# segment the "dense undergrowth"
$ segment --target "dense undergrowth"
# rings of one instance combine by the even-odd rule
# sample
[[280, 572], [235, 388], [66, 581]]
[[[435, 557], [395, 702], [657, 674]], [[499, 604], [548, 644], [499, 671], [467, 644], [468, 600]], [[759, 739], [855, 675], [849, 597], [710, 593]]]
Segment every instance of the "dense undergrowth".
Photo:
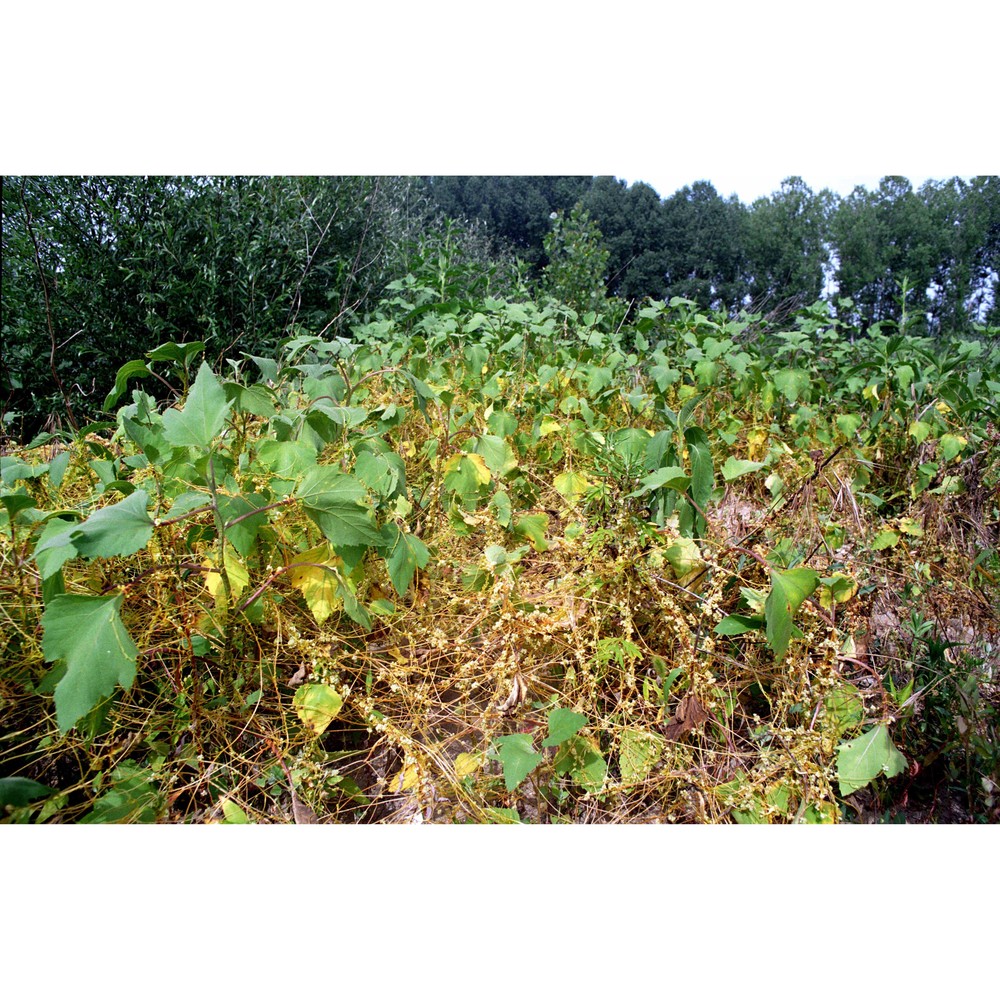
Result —
[[[127, 400], [108, 423], [6, 451], [0, 492], [2, 799], [8, 822], [685, 822], [992, 821], [998, 813], [998, 505], [1000, 349], [992, 338], [928, 342], [887, 327], [856, 338], [819, 304], [774, 328], [755, 317], [713, 318], [684, 300], [648, 305], [630, 318], [575, 313], [548, 301], [457, 300], [411, 276], [350, 339], [324, 340], [300, 330], [275, 358], [243, 356], [213, 374], [196, 344], [168, 344], [123, 367], [105, 409]], [[154, 400], [164, 381], [178, 388], [177, 400]]]

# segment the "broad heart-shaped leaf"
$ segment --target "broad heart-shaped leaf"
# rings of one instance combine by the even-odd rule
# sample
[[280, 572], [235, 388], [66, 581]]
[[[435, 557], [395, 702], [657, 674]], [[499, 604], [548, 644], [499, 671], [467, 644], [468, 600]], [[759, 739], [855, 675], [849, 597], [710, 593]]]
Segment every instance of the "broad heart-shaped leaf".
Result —
[[373, 513], [368, 505], [366, 488], [355, 478], [330, 467], [318, 465], [305, 474], [296, 493], [309, 517], [315, 522], [329, 541], [336, 546], [377, 545], [382, 539], [374, 521]]
[[295, 478], [316, 466], [317, 451], [315, 447], [301, 440], [289, 441], [264, 440], [258, 449], [254, 466], [262, 467], [279, 478]]
[[56, 575], [67, 560], [76, 557], [77, 551], [71, 540], [71, 534], [79, 525], [75, 522], [70, 523], [56, 516], [47, 521], [34, 550], [34, 557], [44, 581]]
[[545, 537], [548, 526], [548, 515], [544, 513], [526, 514], [515, 518], [512, 531], [516, 536], [527, 539], [536, 552], [545, 552], [549, 547]]
[[721, 471], [725, 480], [729, 482], [741, 476], [751, 472], [757, 471], [763, 467], [765, 463], [735, 459], [733, 456], [729, 456], [723, 465]]
[[549, 736], [542, 743], [543, 748], [556, 746], [573, 736], [588, 722], [587, 716], [564, 708], [555, 708], [548, 715]]
[[247, 496], [226, 496], [219, 494], [217, 500], [220, 514], [226, 525], [225, 534], [227, 539], [243, 558], [247, 558], [253, 550], [255, 541], [261, 529], [267, 522], [267, 512], [252, 513], [266, 504], [261, 498], [254, 494]]
[[773, 373], [773, 381], [775, 386], [784, 396], [789, 404], [794, 404], [800, 396], [810, 388], [811, 380], [808, 372], [801, 369], [782, 369]]
[[293, 699], [293, 705], [301, 721], [317, 735], [322, 734], [343, 707], [343, 697], [331, 687], [323, 684], [303, 684], [297, 689]]
[[206, 363], [202, 362], [195, 381], [182, 410], [170, 409], [163, 414], [164, 435], [169, 443], [176, 447], [195, 447], [207, 449], [213, 440], [222, 430], [231, 405], [226, 399], [225, 390]]
[[779, 572], [771, 571], [772, 590], [765, 603], [766, 634], [768, 642], [774, 652], [777, 662], [784, 658], [793, 631], [792, 616], [806, 599], [813, 593], [819, 583], [819, 575], [814, 571], [804, 567]]
[[880, 774], [893, 777], [905, 771], [907, 766], [906, 759], [893, 744], [885, 725], [878, 725], [852, 740], [839, 744], [837, 765], [840, 795], [848, 795], [865, 786]]
[[65, 733], [100, 701], [112, 694], [116, 683], [128, 689], [134, 680], [138, 650], [125, 628], [119, 614], [124, 596], [59, 595], [52, 600], [41, 619], [43, 631], [43, 655], [47, 661], [62, 659], [66, 664], [66, 672], [54, 691], [57, 720], [60, 730]]
[[627, 729], [622, 732], [619, 747], [619, 765], [623, 782], [627, 784], [637, 783], [645, 780], [662, 753], [663, 745], [662, 738], [645, 731], [633, 729]]
[[579, 735], [571, 737], [561, 744], [553, 760], [553, 767], [557, 774], [568, 774], [589, 793], [596, 794], [602, 789], [607, 773], [607, 765], [594, 740]]
[[498, 478], [502, 478], [518, 467], [518, 458], [510, 444], [502, 438], [494, 435], [483, 435], [476, 439], [473, 445], [473, 451], [482, 457], [492, 474]]
[[[232, 546], [226, 545], [224, 549], [223, 561], [232, 597], [238, 597], [249, 584], [249, 572], [247, 568], [240, 560]], [[224, 598], [225, 591], [223, 586], [222, 575], [218, 571], [217, 556], [206, 556], [202, 561], [213, 570], [205, 574], [204, 582], [212, 597], [218, 601]]]
[[528, 734], [516, 733], [496, 738], [495, 742], [497, 749], [495, 754], [490, 754], [491, 758], [501, 762], [507, 791], [514, 791], [521, 782], [544, 758], [532, 749], [532, 737]]
[[485, 492], [485, 488], [491, 481], [492, 475], [483, 456], [475, 453], [459, 452], [452, 456], [445, 465], [443, 481], [444, 488], [457, 495], [465, 509], [470, 510], [475, 509], [477, 498]]
[[342, 606], [342, 601], [339, 591], [339, 580], [333, 569], [342, 567], [342, 562], [327, 541], [318, 546], [300, 553], [290, 559], [288, 576], [291, 583], [301, 591], [310, 609], [318, 624], [322, 625], [331, 614]]
[[554, 488], [570, 505], [574, 505], [592, 485], [584, 475], [574, 471], [565, 471], [556, 476], [553, 482]]
[[132, 555], [146, 546], [152, 536], [153, 524], [146, 512], [149, 501], [148, 493], [138, 490], [120, 502], [97, 510], [70, 532], [70, 541], [79, 554], [92, 558]]
[[390, 578], [397, 593], [401, 596], [405, 594], [411, 583], [417, 569], [425, 569], [430, 557], [430, 552], [424, 543], [417, 536], [401, 530], [394, 525], [387, 525], [383, 530], [383, 536], [393, 536], [389, 542], [391, 549], [385, 559]]

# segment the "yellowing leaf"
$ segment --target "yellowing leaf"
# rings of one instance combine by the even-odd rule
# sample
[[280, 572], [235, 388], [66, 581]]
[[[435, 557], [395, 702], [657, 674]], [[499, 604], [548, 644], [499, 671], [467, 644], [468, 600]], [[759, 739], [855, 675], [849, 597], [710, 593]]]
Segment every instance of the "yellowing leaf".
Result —
[[834, 604], [844, 604], [851, 600], [856, 594], [859, 588], [858, 581], [841, 572], [836, 572], [830, 577], [821, 578], [822, 588], [820, 595], [820, 602], [823, 608], [830, 610]]
[[419, 778], [419, 773], [416, 764], [410, 763], [405, 766], [393, 776], [389, 783], [389, 791], [395, 793], [400, 793], [411, 789], [416, 786]]
[[[234, 549], [227, 544], [224, 550], [224, 563], [233, 598], [239, 596], [249, 583], [249, 572], [240, 560]], [[205, 575], [205, 584], [213, 598], [217, 599], [222, 591], [222, 575], [213, 569], [217, 566], [217, 560], [207, 556], [203, 561], [214, 570]]]
[[461, 752], [455, 759], [454, 764], [456, 775], [460, 778], [465, 777], [476, 772], [483, 766], [484, 760], [484, 755], [480, 753]]
[[677, 538], [663, 553], [673, 569], [678, 582], [682, 583], [693, 575], [701, 572], [705, 565], [698, 545], [691, 538]]
[[948, 463], [957, 457], [964, 449], [967, 445], [968, 441], [966, 437], [959, 435], [947, 433], [942, 436], [938, 443], [938, 447], [939, 453], [944, 462]]
[[550, 434], [559, 432], [562, 429], [560, 423], [551, 416], [547, 415], [541, 419], [539, 430], [539, 437], [542, 438]]
[[590, 481], [582, 474], [570, 471], [566, 471], [556, 476], [553, 482], [554, 489], [570, 504], [575, 504], [579, 499], [590, 487]]
[[766, 448], [768, 436], [765, 430], [755, 429], [748, 432], [747, 437], [747, 448], [748, 454], [751, 459], [756, 460], [762, 457], [766, 454]]
[[343, 698], [330, 685], [318, 684], [303, 684], [297, 689], [293, 698], [293, 706], [301, 721], [317, 735], [321, 735], [343, 707]]
[[341, 568], [342, 562], [329, 544], [325, 542], [318, 546], [298, 554], [290, 561], [288, 574], [290, 582], [301, 591], [308, 606], [318, 624], [322, 624], [335, 611], [340, 609], [342, 602], [337, 589], [337, 575], [325, 567]]

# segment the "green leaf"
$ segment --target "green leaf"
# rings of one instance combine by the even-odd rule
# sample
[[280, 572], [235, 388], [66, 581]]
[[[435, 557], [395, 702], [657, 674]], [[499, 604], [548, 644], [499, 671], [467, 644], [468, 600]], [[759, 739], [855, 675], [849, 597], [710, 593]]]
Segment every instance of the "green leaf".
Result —
[[163, 796], [152, 780], [151, 772], [130, 763], [124, 763], [111, 774], [111, 788], [96, 800], [93, 809], [79, 821], [84, 824], [120, 823], [125, 822], [154, 823], [163, 805]]
[[122, 623], [119, 612], [123, 602], [123, 595], [114, 596], [60, 595], [52, 600], [41, 619], [43, 631], [43, 655], [47, 661], [62, 659], [66, 664], [66, 673], [54, 691], [57, 719], [61, 732], [65, 733], [100, 701], [112, 694], [116, 683], [128, 689], [134, 680], [138, 650]]
[[231, 406], [227, 401], [224, 389], [207, 364], [202, 362], [194, 384], [182, 409], [170, 409], [163, 414], [164, 437], [174, 447], [195, 447], [207, 449], [216, 436], [221, 432]]
[[498, 524], [505, 528], [510, 528], [512, 519], [512, 505], [509, 497], [507, 493], [503, 491], [497, 491], [491, 500], [490, 504], [490, 508], [494, 513]]
[[662, 553], [670, 564], [678, 581], [683, 581], [693, 574], [698, 573], [706, 566], [701, 552], [696, 542], [689, 538], [677, 538]]
[[474, 509], [477, 498], [485, 493], [486, 486], [490, 483], [492, 475], [483, 456], [476, 453], [459, 452], [452, 456], [445, 465], [444, 471], [443, 484], [446, 489], [456, 494], [466, 509]]
[[142, 376], [151, 374], [145, 363], [139, 360], [131, 360], [120, 367], [116, 376], [115, 387], [106, 397], [102, 406], [102, 410], [109, 411], [125, 391], [129, 377]]
[[363, 450], [357, 457], [354, 468], [354, 475], [379, 497], [389, 498], [394, 495], [399, 477], [399, 472], [390, 462], [386, 456]]
[[729, 615], [720, 621], [714, 630], [716, 634], [729, 636], [741, 634], [761, 628], [765, 625], [764, 617], [757, 617], [741, 615]]
[[254, 513], [265, 504], [257, 495], [241, 496], [227, 496], [219, 494], [217, 498], [219, 512], [226, 526], [225, 531], [226, 538], [244, 559], [248, 558], [254, 547], [258, 534], [267, 521], [267, 512]]
[[425, 568], [430, 558], [430, 551], [421, 539], [392, 525], [387, 527], [396, 533], [390, 553], [386, 558], [387, 571], [398, 595], [403, 596], [407, 591], [417, 570]]
[[548, 516], [542, 512], [537, 514], [528, 514], [515, 518], [512, 532], [517, 536], [527, 539], [535, 551], [542, 552], [548, 550], [548, 544], [545, 537], [548, 526]]
[[742, 460], [729, 456], [721, 469], [724, 479], [728, 482], [748, 473], [754, 472], [764, 467], [765, 463]]
[[76, 555], [76, 550], [69, 537], [76, 528], [76, 524], [68, 524], [61, 518], [55, 517], [46, 523], [35, 547], [35, 560], [44, 582], [57, 574], [67, 559], [73, 559]]
[[968, 444], [968, 440], [964, 436], [947, 433], [942, 435], [938, 443], [938, 448], [940, 456], [945, 463], [950, 462], [959, 455]]
[[382, 539], [374, 521], [373, 513], [367, 502], [367, 493], [363, 484], [353, 477], [327, 466], [316, 466], [306, 474], [296, 492], [307, 514], [318, 526], [329, 541], [336, 546], [377, 545]]
[[641, 730], [627, 729], [622, 732], [619, 747], [619, 764], [622, 780], [626, 784], [635, 784], [647, 779], [663, 750], [663, 741], [654, 734]]
[[792, 616], [819, 585], [819, 577], [816, 572], [807, 568], [801, 567], [779, 572], [771, 571], [772, 590], [765, 603], [766, 634], [768, 642], [775, 654], [776, 660], [783, 659], [793, 632]]
[[883, 530], [877, 534], [873, 541], [871, 546], [873, 550], [878, 551], [893, 547], [898, 544], [900, 536], [896, 531], [890, 530]]
[[839, 744], [837, 766], [840, 795], [849, 795], [865, 786], [881, 774], [891, 778], [902, 773], [907, 769], [906, 759], [893, 744], [885, 725], [878, 725], [852, 740]]
[[783, 369], [775, 372], [773, 376], [774, 385], [790, 404], [795, 403], [801, 394], [809, 389], [811, 382], [808, 372], [801, 369]]
[[827, 694], [824, 700], [824, 704], [827, 716], [836, 728], [838, 735], [861, 724], [864, 718], [864, 705], [859, 690], [853, 685], [845, 682], [842, 686], [836, 688]]
[[293, 706], [301, 721], [317, 736], [323, 733], [343, 707], [343, 698], [334, 688], [324, 684], [303, 684], [297, 689], [293, 698]]
[[691, 463], [691, 497], [702, 510], [706, 509], [710, 501], [714, 482], [714, 474], [712, 457], [708, 437], [702, 427], [691, 427], [684, 432]]
[[571, 505], [575, 505], [591, 486], [590, 482], [585, 476], [575, 471], [565, 471], [556, 476], [553, 481], [553, 488]]
[[223, 386], [228, 399], [234, 404], [237, 411], [267, 418], [275, 415], [276, 411], [273, 400], [273, 393], [263, 385], [258, 384], [246, 386], [233, 382], [228, 382]]
[[0, 496], [0, 501], [7, 512], [9, 520], [13, 522], [18, 514], [22, 511], [35, 507], [35, 500], [24, 492], [17, 492]]
[[491, 759], [499, 760], [503, 768], [506, 790], [512, 792], [531, 773], [543, 759], [542, 755], [533, 751], [531, 738], [529, 734], [516, 733], [497, 738], [495, 742], [496, 751], [490, 755]]
[[836, 417], [835, 422], [837, 427], [844, 436], [848, 438], [853, 438], [861, 424], [863, 419], [861, 415], [855, 414], [843, 414]]
[[0, 778], [0, 808], [5, 806], [22, 807], [28, 805], [31, 800], [40, 798], [57, 790], [27, 778], [14, 776]]
[[227, 798], [222, 801], [222, 810], [227, 824], [250, 824], [251, 822], [245, 811], [241, 807], [231, 800]]
[[83, 522], [71, 529], [69, 540], [79, 554], [92, 558], [132, 555], [145, 547], [152, 537], [153, 524], [146, 512], [149, 501], [148, 493], [138, 490], [124, 500], [97, 510]]
[[498, 478], [502, 478], [518, 467], [518, 459], [510, 444], [503, 439], [494, 435], [483, 435], [474, 442], [473, 451], [482, 457], [493, 475]]
[[342, 605], [339, 574], [335, 570], [341, 569], [342, 561], [325, 540], [320, 545], [297, 554], [288, 561], [288, 578], [291, 583], [300, 590], [318, 624], [322, 625], [329, 616]]
[[691, 478], [685, 474], [683, 469], [678, 466], [671, 465], [660, 468], [640, 480], [641, 489], [634, 492], [632, 496], [641, 496], [661, 488], [668, 488], [680, 492], [686, 490], [691, 482]]
[[573, 736], [588, 722], [587, 716], [564, 708], [555, 708], [549, 714], [548, 719], [549, 735], [542, 743], [543, 748], [556, 746]]
[[557, 774], [568, 774], [589, 793], [596, 794], [602, 789], [607, 772], [607, 765], [595, 742], [581, 735], [571, 737], [562, 743], [553, 760], [553, 767]]
[[255, 464], [262, 466], [276, 477], [288, 479], [293, 479], [315, 467], [317, 455], [316, 448], [304, 441], [283, 441], [267, 440], [258, 448]]

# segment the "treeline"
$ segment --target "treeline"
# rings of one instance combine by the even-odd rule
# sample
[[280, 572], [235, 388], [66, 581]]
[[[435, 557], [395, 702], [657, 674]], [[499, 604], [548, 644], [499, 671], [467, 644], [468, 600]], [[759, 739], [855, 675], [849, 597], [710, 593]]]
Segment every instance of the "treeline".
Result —
[[793, 298], [810, 303], [835, 287], [834, 301], [850, 299], [851, 305], [838, 305], [838, 318], [864, 329], [877, 322], [901, 320], [903, 279], [909, 290], [905, 306], [917, 333], [968, 332], [976, 323], [1000, 326], [1000, 301], [995, 293], [1000, 267], [1000, 177], [930, 181], [917, 190], [903, 177], [884, 177], [876, 191], [858, 187], [844, 199], [826, 189], [816, 193], [799, 177], [788, 178], [773, 195], [744, 206], [735, 196], [725, 200], [708, 181], [699, 181], [663, 199], [644, 182], [630, 185], [611, 177], [427, 177], [433, 198], [452, 217], [484, 220], [490, 232], [503, 236], [530, 264], [544, 265], [543, 241], [550, 213], [566, 211], [577, 202], [597, 226], [607, 255], [607, 293], [629, 300], [689, 298], [706, 308], [730, 310]]
[[433, 247], [449, 245], [451, 264], [488, 278], [492, 261], [505, 258], [472, 224], [457, 236], [426, 193], [427, 184], [417, 179], [365, 177], [3, 177], [1, 404], [6, 434], [24, 440], [47, 422], [79, 427], [95, 419], [120, 364], [166, 342], [203, 342], [210, 361], [270, 352], [296, 327], [331, 337], [346, 334], [348, 321], [369, 311], [390, 281], [420, 267]]
[[916, 191], [904, 178], [886, 177], [875, 192], [860, 188], [843, 199], [791, 177], [770, 197], [746, 206], [701, 180], [663, 199], [650, 186], [603, 177], [4, 177], [2, 197], [2, 338], [0, 405], [6, 434], [25, 440], [48, 422], [78, 428], [95, 419], [120, 363], [168, 341], [203, 342], [210, 361], [270, 352], [296, 328], [329, 336], [349, 336], [352, 323], [371, 316], [393, 281], [415, 273], [425, 286], [509, 295], [540, 289], [577, 308], [602, 308], [608, 295], [628, 304], [680, 295], [707, 309], [764, 311], [789, 300], [812, 303], [835, 283], [837, 317], [861, 328], [901, 317], [903, 280], [911, 332], [969, 331], [976, 323], [1000, 326], [1000, 308], [995, 291], [1000, 262], [1000, 177], [930, 182]]

